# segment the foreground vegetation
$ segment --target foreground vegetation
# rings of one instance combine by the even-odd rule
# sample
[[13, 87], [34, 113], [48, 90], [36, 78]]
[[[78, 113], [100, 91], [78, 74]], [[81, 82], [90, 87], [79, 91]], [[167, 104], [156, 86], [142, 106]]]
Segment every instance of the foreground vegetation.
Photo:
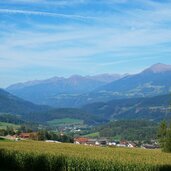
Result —
[[36, 170], [47, 171], [80, 170], [105, 170], [132, 171], [136, 171], [161, 170], [171, 170], [171, 154], [167, 153], [164, 153], [159, 150], [130, 149], [126, 148], [112, 148], [108, 147], [104, 148], [100, 147], [94, 147], [78, 145], [70, 144], [58, 144], [41, 142], [31, 141], [25, 142], [0, 142], [0, 169], [19, 170]]

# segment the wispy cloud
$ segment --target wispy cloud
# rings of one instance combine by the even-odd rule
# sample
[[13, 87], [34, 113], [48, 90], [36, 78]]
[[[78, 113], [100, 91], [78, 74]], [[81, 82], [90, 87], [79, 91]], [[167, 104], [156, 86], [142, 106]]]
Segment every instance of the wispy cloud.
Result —
[[[73, 6], [86, 4], [92, 2], [89, 0], [71, 0], [73, 1], [69, 0], [9, 0], [3, 1], [5, 0], [0, 0], [0, 3], [4, 4], [8, 4], [12, 5], [10, 4], [19, 5], [37, 5], [47, 7], [47, 6], [50, 7], [68, 7]], [[93, 1], [95, 2], [97, 0]]]
[[0, 9], [0, 13], [13, 14], [17, 14], [32, 15], [46, 16], [51, 17], [59, 17], [73, 19], [79, 19], [83, 20], [88, 19], [97, 19], [94, 17], [89, 16], [73, 15], [66, 14], [54, 13], [49, 12], [35, 11], [23, 10], [7, 9]]

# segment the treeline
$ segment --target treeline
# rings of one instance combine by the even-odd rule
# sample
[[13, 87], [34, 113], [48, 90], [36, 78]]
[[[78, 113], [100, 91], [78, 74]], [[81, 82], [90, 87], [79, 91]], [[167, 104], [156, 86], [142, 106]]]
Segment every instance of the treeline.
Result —
[[[37, 132], [39, 129], [39, 124], [30, 122], [26, 122], [22, 120], [18, 120], [16, 116], [8, 115], [6, 115], [10, 117], [8, 118], [13, 118], [13, 120], [11, 120], [7, 119], [6, 122], [7, 123], [11, 123], [19, 125], [20, 124], [20, 126], [16, 127], [18, 128], [9, 125], [9, 127], [7, 124], [6, 128], [2, 129], [0, 129], [0, 136], [12, 135], [16, 135], [14, 134], [19, 135], [21, 133], [26, 133]], [[6, 121], [1, 121], [4, 122]], [[21, 122], [21, 124], [19, 123]]]
[[23, 124], [24, 122], [21, 118], [20, 116], [9, 114], [0, 114], [0, 122], [3, 122], [17, 124]]
[[29, 133], [30, 135], [29, 139], [36, 140], [40, 141], [51, 140], [62, 142], [74, 143], [73, 142], [74, 140], [72, 136], [64, 134], [57, 133], [43, 129], [39, 129], [37, 124], [31, 123], [27, 124], [25, 124], [20, 126], [19, 128], [15, 129], [11, 126], [7, 126], [6, 129], [0, 129], [0, 136], [13, 135], [18, 135], [18, 136], [23, 133]]
[[48, 140], [52, 140], [62, 142], [73, 143], [74, 141], [73, 137], [72, 137], [68, 135], [63, 134], [59, 134], [52, 132], [51, 132], [44, 130], [40, 130], [42, 131], [38, 131], [36, 136], [34, 137], [36, 141], [37, 140], [41, 141]]
[[95, 124], [107, 122], [107, 119], [105, 119], [101, 116], [97, 116], [97, 115], [90, 114], [81, 109], [71, 108], [61, 108], [59, 109], [54, 109], [42, 112], [39, 112], [29, 113], [29, 115], [24, 115], [23, 118], [24, 119], [28, 121], [36, 121], [40, 123], [46, 123], [44, 122], [52, 120], [54, 119], [69, 118], [79, 119], [85, 121], [83, 122], [87, 124], [91, 124], [95, 125]]
[[118, 137], [121, 139], [130, 140], [134, 141], [135, 140], [141, 141], [146, 140], [150, 140], [155, 139], [157, 138], [158, 124], [154, 122], [143, 120], [122, 120], [120, 121], [113, 121], [102, 126], [97, 127], [96, 130], [97, 131], [99, 132], [101, 137]]

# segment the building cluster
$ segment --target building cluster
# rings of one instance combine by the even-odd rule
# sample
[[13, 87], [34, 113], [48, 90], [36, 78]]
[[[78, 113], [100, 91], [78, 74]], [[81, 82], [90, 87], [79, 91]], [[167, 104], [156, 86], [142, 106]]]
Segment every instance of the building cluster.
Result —
[[134, 142], [126, 141], [114, 142], [116, 141], [111, 141], [105, 138], [92, 139], [81, 137], [77, 138], [75, 138], [74, 141], [75, 144], [89, 145], [92, 146], [111, 146], [124, 147], [128, 147], [132, 148], [136, 147], [136, 144]]
[[30, 139], [37, 140], [37, 133], [36, 132], [34, 133], [22, 133], [18, 135], [14, 135], [0, 136], [6, 139], [17, 141], [26, 139]]
[[136, 144], [138, 144], [138, 143], [130, 141], [123, 140], [121, 141], [111, 141], [106, 138], [101, 138], [93, 139], [82, 137], [77, 137], [79, 138], [75, 138], [74, 141], [75, 144], [89, 145], [92, 146], [107, 146], [122, 147], [126, 147], [133, 148], [140, 147], [144, 149], [153, 149], [160, 148], [158, 144], [155, 142], [154, 142], [151, 144], [143, 144], [142, 142], [141, 146]]

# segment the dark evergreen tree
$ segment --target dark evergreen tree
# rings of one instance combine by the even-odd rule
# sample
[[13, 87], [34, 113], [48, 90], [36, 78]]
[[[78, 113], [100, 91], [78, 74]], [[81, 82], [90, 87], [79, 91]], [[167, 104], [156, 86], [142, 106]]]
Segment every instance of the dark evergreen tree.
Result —
[[160, 127], [158, 132], [158, 136], [160, 145], [161, 148], [164, 149], [166, 140], [167, 126], [167, 124], [165, 120], [161, 122]]
[[161, 147], [164, 152], [171, 152], [171, 122], [169, 127], [167, 127], [167, 125], [166, 121], [164, 121], [162, 122], [161, 123], [158, 136], [159, 138], [159, 142]]
[[167, 129], [166, 136], [166, 140], [165, 145], [163, 150], [166, 152], [171, 152], [171, 122], [170, 125]]

